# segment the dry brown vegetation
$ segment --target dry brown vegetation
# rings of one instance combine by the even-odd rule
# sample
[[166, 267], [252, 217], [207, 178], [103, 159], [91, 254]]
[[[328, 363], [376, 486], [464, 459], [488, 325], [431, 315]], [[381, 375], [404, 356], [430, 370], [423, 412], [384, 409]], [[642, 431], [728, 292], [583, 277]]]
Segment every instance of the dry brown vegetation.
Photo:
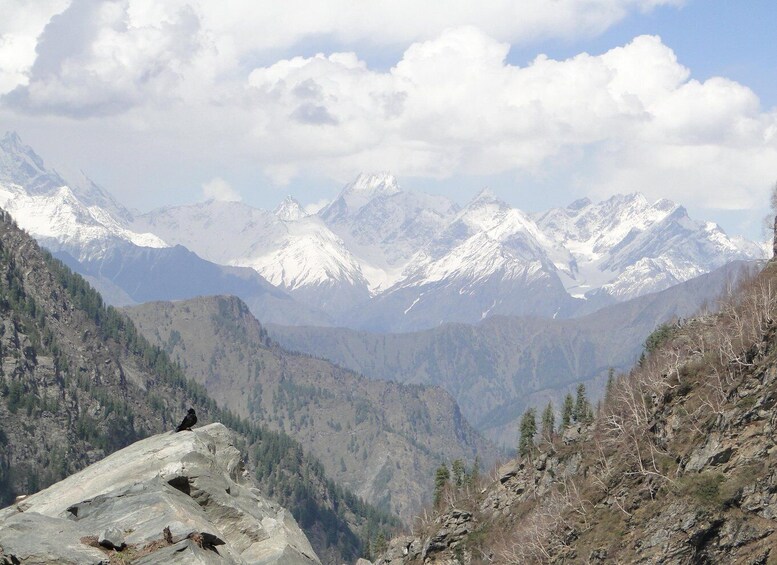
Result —
[[[483, 563], [617, 562], [641, 545], [638, 532], [675, 500], [703, 517], [730, 515], [732, 520], [759, 520], [735, 508], [743, 491], [769, 475], [763, 452], [739, 456], [735, 466], [700, 463], [689, 469], [690, 459], [713, 433], [718, 434], [757, 403], [751, 393], [777, 363], [773, 346], [777, 329], [777, 264], [770, 262], [762, 272], [748, 278], [722, 296], [716, 311], [703, 312], [693, 319], [661, 326], [648, 341], [648, 350], [638, 366], [615, 379], [591, 424], [576, 433], [538, 444], [539, 455], [525, 461], [523, 469], [513, 478], [494, 476], [490, 485], [447, 491], [441, 512], [454, 508], [472, 511], [476, 528], [468, 539], [465, 562]], [[426, 516], [413, 533], [423, 540], [440, 527], [440, 515]], [[702, 542], [689, 536], [690, 553], [706, 551]]]

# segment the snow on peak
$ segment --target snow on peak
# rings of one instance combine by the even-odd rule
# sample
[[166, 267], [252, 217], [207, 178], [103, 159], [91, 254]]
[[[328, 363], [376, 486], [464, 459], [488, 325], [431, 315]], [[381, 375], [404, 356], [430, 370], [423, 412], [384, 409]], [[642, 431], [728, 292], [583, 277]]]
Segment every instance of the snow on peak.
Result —
[[495, 194], [490, 188], [486, 187], [481, 190], [470, 202], [467, 206], [467, 208], [475, 208], [492, 205], [496, 205], [500, 208], [506, 208], [509, 206]]
[[[501, 223], [512, 209], [505, 202], [500, 199], [488, 188], [484, 188], [463, 208], [459, 214], [459, 218], [474, 231], [486, 231]], [[520, 217], [520, 223], [531, 222], [523, 213], [515, 208], [516, 215]]]
[[573, 210], [575, 211], [580, 210], [592, 204], [592, 201], [587, 197], [576, 200], [567, 206], [567, 210]]
[[31, 194], [43, 193], [53, 191], [67, 183], [54, 171], [47, 170], [41, 157], [36, 154], [32, 148], [24, 144], [16, 132], [7, 132], [0, 140], [0, 182], [14, 184], [24, 187], [25, 191]]
[[370, 174], [360, 173], [356, 179], [345, 187], [344, 193], [359, 193], [368, 194], [372, 197], [380, 195], [390, 195], [400, 191], [396, 177], [389, 172], [385, 171]]
[[4, 151], [9, 151], [11, 147], [17, 150], [24, 149], [24, 146], [17, 132], [13, 131], [7, 131], [0, 140], [0, 147], [2, 147]]
[[300, 203], [289, 194], [279, 205], [274, 211], [275, 216], [279, 219], [286, 222], [299, 220], [307, 216], [307, 215]]
[[390, 196], [400, 192], [396, 177], [388, 172], [378, 172], [380, 173], [366, 174], [362, 173], [352, 182], [345, 186], [341, 194], [341, 198], [345, 203], [349, 212], [352, 213], [356, 212], [376, 197]]
[[66, 249], [79, 259], [100, 254], [106, 249], [110, 241], [119, 240], [127, 241], [142, 247], [166, 247], [166, 243], [156, 235], [132, 231], [105, 209], [98, 206], [88, 206], [81, 202], [76, 194], [66, 185], [49, 194], [28, 194], [15, 185], [7, 187], [0, 184], [0, 206], [10, 212], [21, 227], [37, 238], [45, 240], [49, 247]]
[[678, 206], [677, 204], [670, 200], [665, 198], [661, 198], [652, 205], [653, 209], [658, 211], [670, 213], [674, 211]]

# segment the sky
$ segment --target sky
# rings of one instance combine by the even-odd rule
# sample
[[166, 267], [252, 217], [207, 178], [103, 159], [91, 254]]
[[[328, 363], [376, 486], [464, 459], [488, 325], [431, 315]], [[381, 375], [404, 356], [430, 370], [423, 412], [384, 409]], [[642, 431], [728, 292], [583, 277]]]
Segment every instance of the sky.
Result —
[[669, 198], [686, 206], [694, 218], [715, 220], [730, 233], [762, 239], [769, 192], [777, 179], [777, 44], [773, 37], [777, 3], [772, 0], [523, 0], [478, 2], [451, 0], [288, 0], [284, 2], [260, 0], [0, 0], [0, 131], [14, 130], [60, 173], [82, 170], [126, 205], [140, 211], [215, 198], [237, 200], [271, 210], [289, 193], [311, 208], [332, 198], [360, 172], [392, 171], [403, 188], [447, 195], [463, 205], [486, 185], [511, 205], [532, 212], [565, 205], [583, 196], [599, 199], [638, 190], [652, 199]]

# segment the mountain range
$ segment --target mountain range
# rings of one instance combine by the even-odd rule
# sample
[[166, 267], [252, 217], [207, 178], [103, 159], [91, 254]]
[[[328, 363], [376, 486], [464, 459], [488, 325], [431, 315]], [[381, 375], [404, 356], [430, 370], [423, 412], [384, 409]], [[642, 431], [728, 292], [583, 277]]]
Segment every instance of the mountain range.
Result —
[[594, 398], [602, 397], [609, 370], [626, 370], [638, 360], [648, 336], [663, 323], [689, 317], [701, 309], [714, 310], [723, 290], [750, 276], [759, 266], [749, 262], [735, 262], [670, 288], [602, 308], [592, 313], [572, 319], [494, 316], [475, 324], [448, 323], [436, 328], [415, 332], [380, 334], [343, 328], [268, 325], [268, 331], [284, 348], [323, 358], [371, 377], [396, 380], [400, 382], [441, 386], [455, 398], [467, 420], [495, 443], [509, 447], [517, 445], [520, 419], [526, 408], [534, 406], [541, 410], [549, 401], [560, 407], [564, 396], [583, 383]]
[[[573, 317], [612, 304], [664, 289], [734, 261], [762, 258], [762, 247], [740, 237], [729, 237], [715, 223], [691, 220], [684, 207], [664, 199], [650, 204], [642, 194], [618, 195], [597, 204], [583, 198], [566, 207], [533, 214], [512, 208], [486, 189], [463, 207], [444, 197], [404, 190], [389, 173], [361, 175], [317, 214], [306, 214], [296, 199], [288, 198], [274, 211], [261, 210], [240, 202], [210, 201], [161, 209], [134, 215], [84, 175], [72, 181], [45, 167], [41, 158], [12, 132], [0, 139], [0, 205], [15, 215], [18, 223], [120, 305], [212, 293], [220, 283], [242, 298], [262, 321], [284, 324], [333, 325], [376, 331], [411, 331], [434, 327], [445, 322], [475, 323], [492, 316]], [[178, 268], [172, 268], [164, 254], [177, 256]], [[188, 275], [194, 269], [210, 273], [202, 278]]]

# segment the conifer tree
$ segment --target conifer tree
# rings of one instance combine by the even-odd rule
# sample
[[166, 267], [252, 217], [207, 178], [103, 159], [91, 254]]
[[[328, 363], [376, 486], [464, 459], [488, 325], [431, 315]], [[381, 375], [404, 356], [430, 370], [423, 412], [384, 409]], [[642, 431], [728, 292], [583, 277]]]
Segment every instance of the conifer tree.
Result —
[[436, 469], [435, 479], [434, 502], [434, 506], [439, 506], [445, 489], [449, 482], [450, 478], [450, 473], [447, 465], [442, 464]]
[[615, 384], [615, 372], [614, 368], [610, 367], [608, 371], [608, 377], [605, 390], [605, 404], [611, 402]]
[[552, 403], [549, 401], [542, 415], [542, 438], [549, 442], [553, 439], [555, 423], [555, 415], [553, 409]]
[[467, 476], [467, 485], [477, 485], [480, 477], [480, 461], [477, 455], [474, 461], [470, 472]]
[[567, 393], [564, 399], [562, 410], [562, 427], [564, 428], [569, 427], [572, 421], [574, 410], [574, 400], [571, 393]]
[[521, 420], [520, 427], [520, 436], [518, 449], [520, 457], [530, 457], [534, 447], [534, 437], [537, 431], [536, 414], [534, 408], [529, 408], [524, 414]]
[[460, 459], [457, 459], [452, 462], [452, 470], [453, 484], [457, 487], [462, 487], [464, 484], [466, 476], [466, 470], [464, 462]]
[[589, 401], [587, 400], [585, 386], [582, 382], [577, 386], [577, 393], [573, 413], [573, 420], [581, 423], [590, 421], [592, 415]]

